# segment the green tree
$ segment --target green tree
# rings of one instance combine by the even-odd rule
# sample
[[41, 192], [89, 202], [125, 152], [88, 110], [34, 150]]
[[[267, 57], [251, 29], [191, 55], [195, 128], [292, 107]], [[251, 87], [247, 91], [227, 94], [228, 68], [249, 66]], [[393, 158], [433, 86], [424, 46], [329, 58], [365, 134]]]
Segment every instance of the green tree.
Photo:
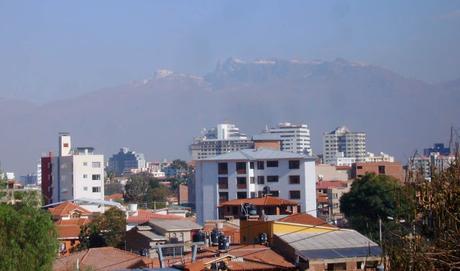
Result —
[[406, 191], [395, 178], [384, 175], [367, 174], [353, 183], [350, 192], [343, 195], [340, 200], [340, 207], [351, 227], [375, 240], [378, 240], [379, 219], [386, 221], [388, 217], [406, 218], [410, 214], [409, 209], [409, 202], [406, 195]]
[[122, 195], [123, 191], [124, 193], [122, 184], [121, 184], [117, 182], [113, 182], [109, 183], [106, 183], [104, 189], [105, 195], [110, 195], [120, 193], [121, 193]]
[[144, 202], [146, 196], [148, 192], [148, 190], [150, 186], [150, 182], [153, 178], [152, 176], [148, 174], [143, 173], [141, 174], [136, 174], [131, 176], [125, 186], [125, 201], [128, 202], [133, 202], [137, 203]]
[[113, 207], [108, 210], [102, 214], [98, 216], [91, 222], [83, 226], [81, 230], [80, 237], [80, 245], [79, 249], [85, 249], [95, 247], [109, 246], [116, 247], [122, 247], [124, 243], [125, 234], [126, 228], [126, 220], [125, 213], [117, 208]]
[[58, 249], [57, 235], [49, 213], [43, 210], [35, 208], [27, 204], [22, 204], [15, 206], [0, 204], [0, 270], [50, 270]]

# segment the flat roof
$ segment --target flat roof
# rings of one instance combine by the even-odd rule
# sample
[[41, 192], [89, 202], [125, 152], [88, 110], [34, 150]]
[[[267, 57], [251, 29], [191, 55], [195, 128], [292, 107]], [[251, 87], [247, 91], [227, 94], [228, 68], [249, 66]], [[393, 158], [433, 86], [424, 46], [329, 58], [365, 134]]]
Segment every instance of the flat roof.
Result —
[[259, 160], [294, 159], [303, 159], [311, 161], [315, 161], [315, 158], [302, 154], [290, 152], [261, 148], [263, 149], [245, 149], [237, 151], [230, 152], [216, 156], [198, 160], [205, 161], [209, 161], [232, 160], [247, 160], [252, 161]]

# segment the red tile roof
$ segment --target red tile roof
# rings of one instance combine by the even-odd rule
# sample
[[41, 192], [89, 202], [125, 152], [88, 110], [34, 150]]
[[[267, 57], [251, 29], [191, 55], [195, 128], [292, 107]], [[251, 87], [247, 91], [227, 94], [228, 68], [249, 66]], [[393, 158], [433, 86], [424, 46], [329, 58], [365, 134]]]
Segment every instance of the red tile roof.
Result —
[[184, 219], [183, 217], [175, 215], [170, 215], [158, 214], [152, 212], [152, 211], [140, 209], [137, 211], [137, 215], [133, 216], [129, 216], [127, 219], [127, 223], [134, 224], [141, 224], [149, 221], [153, 219]]
[[92, 270], [104, 271], [126, 269], [146, 267], [150, 268], [159, 267], [159, 263], [157, 259], [151, 259], [126, 251], [110, 247], [102, 247], [98, 248], [93, 248], [84, 251], [73, 253], [67, 256], [56, 259], [53, 265], [53, 271], [61, 271], [74, 270], [78, 258], [79, 260], [80, 268], [84, 270], [88, 268]]
[[335, 226], [330, 225], [326, 222], [323, 220], [310, 215], [309, 214], [299, 213], [300, 214], [295, 214], [282, 218], [276, 221], [291, 223], [309, 225], [317, 226], [334, 227], [335, 229]]
[[91, 215], [90, 211], [84, 208], [80, 207], [80, 206], [69, 201], [67, 201], [53, 208], [48, 209], [50, 213], [54, 216], [60, 216], [58, 217], [66, 216], [70, 215], [73, 211], [77, 211], [78, 212], [82, 215]]
[[332, 180], [330, 181], [320, 181], [316, 183], [316, 189], [325, 189], [343, 187], [347, 187], [347, 183], [346, 181]]
[[298, 204], [297, 202], [283, 199], [281, 198], [269, 196], [265, 196], [265, 197], [258, 198], [236, 199], [225, 202], [224, 202], [218, 207], [227, 206], [239, 206], [244, 203], [248, 203], [252, 204], [256, 206], [281, 206], [285, 205], [290, 206], [297, 206]]
[[74, 219], [62, 220], [62, 219], [54, 223], [58, 234], [58, 239], [76, 239], [79, 237], [80, 233], [81, 226], [89, 222], [89, 219]]
[[122, 196], [124, 195], [120, 193], [115, 193], [117, 194], [107, 195], [105, 196], [105, 200], [121, 200], [125, 197]]

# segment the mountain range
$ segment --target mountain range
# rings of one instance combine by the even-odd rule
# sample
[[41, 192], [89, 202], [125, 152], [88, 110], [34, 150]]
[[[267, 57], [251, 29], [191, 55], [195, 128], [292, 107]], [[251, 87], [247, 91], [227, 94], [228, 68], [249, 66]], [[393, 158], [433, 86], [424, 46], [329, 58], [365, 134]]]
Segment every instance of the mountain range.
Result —
[[71, 133], [74, 146], [91, 146], [108, 157], [124, 146], [145, 154], [148, 160], [178, 157], [189, 160], [188, 147], [194, 136], [199, 135], [202, 128], [211, 127], [225, 120], [232, 121], [247, 134], [259, 133], [268, 125], [273, 126], [280, 122], [307, 123], [311, 130], [313, 151], [317, 154], [322, 153], [322, 134], [344, 124], [353, 131], [366, 131], [368, 136], [368, 151], [391, 153], [404, 163], [416, 149], [424, 148], [436, 142], [448, 142], [450, 125], [460, 126], [460, 80], [437, 84], [432, 84], [419, 80], [405, 77], [382, 67], [340, 59], [329, 61], [309, 61], [274, 59], [265, 59], [249, 61], [231, 58], [217, 64], [215, 70], [203, 76], [183, 74], [167, 70], [159, 70], [150, 78], [96, 91], [74, 98], [58, 100], [39, 105], [25, 101], [0, 99], [0, 160], [4, 169], [21, 174], [32, 172], [41, 155], [50, 151], [57, 152], [58, 133], [64, 131]]

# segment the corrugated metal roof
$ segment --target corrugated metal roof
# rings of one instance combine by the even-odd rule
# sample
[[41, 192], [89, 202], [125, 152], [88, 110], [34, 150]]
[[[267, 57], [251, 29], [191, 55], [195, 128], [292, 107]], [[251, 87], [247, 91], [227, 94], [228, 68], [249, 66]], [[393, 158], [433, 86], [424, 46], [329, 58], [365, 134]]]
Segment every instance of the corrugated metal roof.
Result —
[[333, 259], [342, 258], [363, 257], [367, 257], [372, 256], [376, 257], [381, 256], [382, 251], [380, 247], [376, 246], [372, 246], [368, 247], [363, 247], [343, 248], [333, 249], [313, 250], [301, 251], [297, 254], [305, 259], [313, 260], [318, 259]]
[[207, 161], [230, 160], [258, 160], [279, 159], [304, 159], [314, 161], [315, 159], [311, 157], [301, 154], [291, 152], [281, 151], [270, 149], [245, 149], [237, 151], [230, 152], [216, 156], [204, 159], [199, 160]]
[[195, 230], [202, 229], [202, 226], [192, 221], [184, 219], [178, 220], [164, 220], [154, 219], [156, 220], [151, 220], [150, 219], [149, 224], [156, 226], [166, 231], [178, 231], [187, 230], [185, 231], [191, 230]]
[[298, 251], [333, 249], [348, 248], [357, 248], [378, 246], [376, 243], [356, 231], [352, 230], [339, 229], [321, 233], [313, 232], [285, 234], [278, 235], [278, 237]]

